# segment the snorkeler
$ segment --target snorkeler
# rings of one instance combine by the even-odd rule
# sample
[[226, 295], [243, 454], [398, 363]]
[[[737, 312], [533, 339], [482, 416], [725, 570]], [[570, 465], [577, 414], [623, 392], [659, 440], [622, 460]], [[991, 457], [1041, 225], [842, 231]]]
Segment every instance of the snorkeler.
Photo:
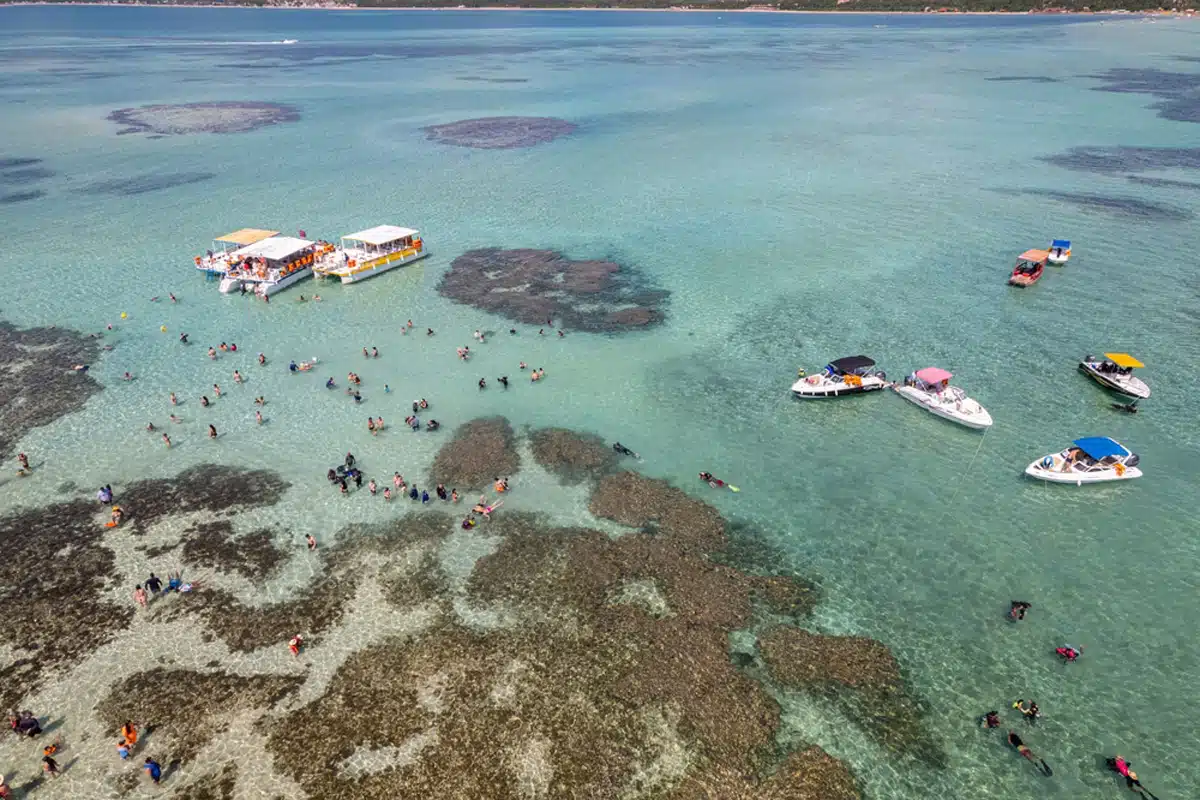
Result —
[[1064, 659], [1064, 663], [1074, 663], [1082, 654], [1082, 646], [1077, 648], [1069, 644], [1065, 644], [1055, 649], [1055, 652]]
[[625, 446], [618, 442], [615, 442], [612, 446], [613, 450], [621, 455], [630, 456], [635, 458], [639, 458], [638, 454]]
[[1012, 600], [1010, 610], [1009, 617], [1015, 621], [1024, 619], [1026, 611], [1031, 608], [1031, 604], [1024, 601]]
[[1047, 777], [1053, 774], [1051, 768], [1047, 765], [1045, 761], [1035, 754], [1030, 748], [1026, 746], [1018, 735], [1012, 731], [1008, 731], [1007, 740], [1021, 755], [1032, 763]]
[[1132, 768], [1132, 763], [1126, 760], [1119, 754], [1114, 757], [1105, 759], [1106, 766], [1111, 770], [1116, 772], [1126, 780], [1127, 788], [1133, 791], [1138, 791], [1143, 797], [1147, 797], [1151, 800], [1158, 800], [1155, 796], [1141, 784], [1136, 772]]
[[985, 727], [989, 729], [995, 728], [1000, 726], [1001, 722], [997, 711], [993, 710], [986, 713], [981, 720], [981, 724]]
[[1040, 710], [1036, 702], [1031, 700], [1028, 706], [1025, 705], [1024, 699], [1019, 699], [1013, 703], [1012, 707], [1020, 711], [1030, 725], [1034, 724], [1040, 716]]

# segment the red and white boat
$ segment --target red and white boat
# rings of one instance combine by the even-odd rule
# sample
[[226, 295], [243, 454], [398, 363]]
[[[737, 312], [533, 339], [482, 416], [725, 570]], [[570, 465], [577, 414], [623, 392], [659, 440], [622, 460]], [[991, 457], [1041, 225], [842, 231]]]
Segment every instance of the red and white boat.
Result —
[[1032, 249], [1024, 252], [1018, 258], [1009, 280], [1010, 285], [1025, 287], [1029, 286], [1041, 279], [1049, 255], [1048, 251]]

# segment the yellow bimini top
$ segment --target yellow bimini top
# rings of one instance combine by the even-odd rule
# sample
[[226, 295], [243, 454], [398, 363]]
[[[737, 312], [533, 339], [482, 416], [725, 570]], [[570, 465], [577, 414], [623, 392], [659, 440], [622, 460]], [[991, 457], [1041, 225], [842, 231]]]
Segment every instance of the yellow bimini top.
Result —
[[260, 229], [244, 228], [222, 236], [213, 241], [236, 245], [240, 247], [251, 245], [263, 240], [277, 235], [280, 231], [275, 231]]
[[1143, 363], [1126, 353], [1105, 353], [1106, 358], [1119, 367], [1126, 368], [1141, 368], [1145, 366]]

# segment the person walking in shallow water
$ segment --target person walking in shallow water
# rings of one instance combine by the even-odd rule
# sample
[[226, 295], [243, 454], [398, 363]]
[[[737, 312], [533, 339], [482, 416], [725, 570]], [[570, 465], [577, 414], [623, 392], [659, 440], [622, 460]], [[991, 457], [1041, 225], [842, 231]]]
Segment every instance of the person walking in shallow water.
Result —
[[315, 551], [317, 548], [317, 543], [314, 536], [310, 533], [306, 535], [306, 539], [307, 547], [309, 551]]
[[136, 603], [144, 609], [148, 607], [148, 602], [147, 593], [139, 583], [136, 587], [133, 595]]

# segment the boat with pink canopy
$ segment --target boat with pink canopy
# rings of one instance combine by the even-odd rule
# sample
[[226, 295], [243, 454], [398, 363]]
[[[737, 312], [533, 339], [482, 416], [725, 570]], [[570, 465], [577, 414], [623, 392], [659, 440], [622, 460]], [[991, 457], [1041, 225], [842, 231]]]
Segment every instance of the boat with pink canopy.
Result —
[[992, 417], [978, 402], [967, 396], [963, 389], [949, 384], [953, 374], [939, 367], [927, 367], [911, 374], [905, 378], [902, 384], [893, 387], [902, 397], [936, 415], [973, 429], [985, 430], [992, 425]]

